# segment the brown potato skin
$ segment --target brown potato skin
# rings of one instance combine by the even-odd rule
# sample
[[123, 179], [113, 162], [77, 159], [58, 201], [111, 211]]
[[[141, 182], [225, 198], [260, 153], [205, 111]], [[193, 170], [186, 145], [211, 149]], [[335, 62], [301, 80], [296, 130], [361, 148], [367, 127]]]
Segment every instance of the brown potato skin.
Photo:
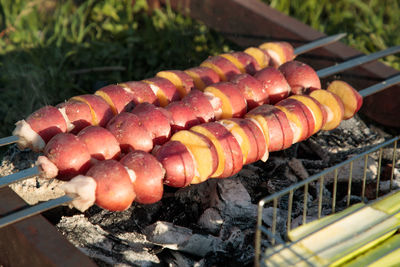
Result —
[[77, 137], [85, 143], [91, 156], [96, 159], [99, 160], [117, 159], [121, 152], [119, 144], [117, 140], [113, 134], [105, 128], [97, 126], [89, 126], [84, 129], [78, 133]]
[[269, 95], [270, 104], [274, 104], [288, 97], [291, 89], [283, 74], [279, 70], [272, 67], [267, 67], [257, 72], [254, 77], [258, 80], [263, 84], [264, 88]]
[[176, 131], [188, 129], [192, 127], [193, 126], [200, 124], [200, 122], [197, 118], [196, 115], [192, 109], [187, 105], [183, 102], [179, 101], [180, 102], [173, 102], [168, 105], [165, 109], [170, 112], [171, 116], [171, 127], [172, 133], [175, 133]]
[[319, 78], [315, 70], [308, 65], [304, 63], [297, 61], [289, 61], [279, 66], [279, 69], [285, 77], [287, 81], [291, 88], [291, 94], [304, 94], [307, 88], [313, 87], [317, 88], [321, 88], [321, 83]]
[[203, 84], [201, 86], [195, 82], [195, 88], [202, 91], [207, 86], [215, 83], [220, 82], [220, 78], [218, 74], [213, 70], [207, 67], [203, 67], [199, 66], [200, 67], [194, 67], [184, 71], [190, 75], [191, 74], [190, 72], [194, 73], [199, 76], [199, 77]]
[[158, 75], [155, 76], [163, 77], [158, 74], [162, 72], [167, 73], [172, 73], [176, 75], [179, 79], [182, 84], [181, 85], [179, 89], [178, 87], [178, 91], [180, 91], [180, 96], [181, 98], [188, 94], [193, 88], [194, 90], [194, 82], [191, 76], [184, 72], [185, 71], [177, 70], [168, 70], [166, 71], [162, 71], [156, 74]]
[[69, 120], [74, 126], [74, 128], [69, 132], [75, 134], [76, 134], [86, 127], [92, 125], [92, 117], [91, 113], [90, 108], [85, 102], [71, 100], [66, 102], [61, 103], [56, 106], [58, 108], [64, 108], [67, 116]]
[[[264, 135], [260, 128], [252, 121], [248, 119], [243, 119], [246, 120], [248, 122], [247, 125], [248, 127], [251, 131], [254, 136], [257, 146], [257, 156], [254, 160], [253, 162], [255, 162], [261, 159], [262, 159], [268, 148], [266, 143]], [[248, 157], [247, 161], [249, 162], [245, 164], [249, 164], [251, 163]]]
[[128, 209], [134, 200], [136, 195], [134, 191], [132, 182], [126, 169], [120, 162], [113, 160], [98, 161], [86, 174], [95, 180], [97, 185], [95, 194], [96, 200], [95, 204], [103, 208], [112, 211], [122, 211]]
[[247, 102], [247, 109], [250, 110], [261, 105], [269, 103], [269, 95], [260, 81], [256, 79], [252, 76], [248, 74], [241, 74], [234, 77], [231, 82], [236, 85], [245, 98]]
[[146, 152], [151, 151], [153, 147], [153, 143], [152, 138], [150, 134], [143, 124], [139, 117], [134, 114], [126, 112], [123, 112], [113, 118], [108, 124], [106, 128], [113, 134], [118, 141], [122, 152], [127, 153], [131, 151], [138, 150], [142, 150]]
[[93, 110], [96, 115], [98, 125], [104, 128], [109, 121], [114, 115], [112, 111], [110, 106], [108, 104], [102, 97], [95, 95], [86, 94], [71, 98], [71, 100], [73, 100], [82, 101], [78, 98], [84, 99]]
[[156, 156], [159, 161], [163, 166], [166, 171], [165, 179], [164, 180], [164, 184], [173, 187], [185, 187], [191, 184], [191, 182], [195, 174], [195, 164], [193, 158], [188, 150], [185, 145], [178, 141], [169, 141], [162, 146], [156, 152]]
[[[144, 82], [148, 82], [152, 83], [160, 89], [165, 95], [167, 99], [168, 103], [180, 100], [180, 95], [178, 90], [172, 82], [171, 82], [167, 79], [159, 77], [155, 77], [143, 80]], [[159, 104], [163, 106], [161, 102]]]
[[61, 180], [68, 181], [77, 175], [84, 173], [89, 169], [90, 165], [90, 161], [91, 157], [89, 152], [85, 143], [81, 141], [78, 137], [70, 133], [60, 133], [55, 136], [49, 141], [44, 150], [44, 155], [52, 162], [57, 166], [58, 170], [58, 174], [57, 178]]
[[109, 85], [97, 90], [103, 92], [108, 95], [108, 96], [111, 100], [116, 110], [116, 114], [118, 114], [124, 111], [128, 111], [131, 110], [134, 104], [133, 100], [134, 96], [132, 92], [125, 90], [119, 85]]
[[247, 74], [253, 75], [258, 71], [261, 69], [261, 68], [258, 63], [253, 57], [246, 53], [242, 52], [232, 52], [234, 53], [229, 53], [241, 62], [245, 69]]
[[67, 130], [67, 126], [64, 118], [61, 113], [56, 107], [50, 106], [44, 106], [33, 113], [27, 117], [26, 121], [30, 126], [43, 140], [46, 143], [54, 136], [60, 133], [65, 133]]
[[172, 120], [171, 115], [166, 109], [159, 107], [153, 105], [148, 103], [141, 103], [134, 108], [131, 113], [136, 115], [141, 121], [148, 132], [151, 136], [155, 145], [160, 145], [166, 142], [169, 138], [171, 134], [171, 122]]
[[292, 145], [293, 137], [293, 133], [288, 120], [284, 112], [275, 107], [271, 105], [263, 105], [252, 110], [247, 114], [258, 114], [262, 115], [265, 120], [266, 120], [268, 124], [269, 138], [269, 144], [268, 151], [270, 152], [282, 150], [287, 148]]
[[[254, 127], [258, 128], [257, 127], [254, 123], [249, 120], [240, 118], [230, 118], [232, 119], [227, 119], [234, 122], [243, 130], [246, 135], [248, 139], [249, 145], [249, 152], [247, 156], [245, 164], [250, 164], [258, 160], [259, 159], [258, 155], [259, 155], [258, 141], [255, 139], [259, 137], [259, 136], [256, 137], [253, 132], [255, 130]], [[261, 132], [261, 140], [264, 145], [264, 147], [266, 147], [265, 143], [265, 139]], [[265, 154], [265, 150], [264, 148], [264, 152]]]
[[287, 109], [290, 113], [295, 114], [295, 115], [300, 122], [301, 124], [301, 130], [302, 132], [298, 142], [300, 142], [306, 139], [311, 135], [312, 135], [312, 131], [314, 130], [314, 121], [311, 113], [304, 104], [299, 101], [295, 99], [287, 98], [277, 103], [275, 106], [281, 106]]
[[152, 155], [143, 151], [133, 151], [124, 156], [120, 161], [123, 165], [134, 171], [136, 175], [136, 179], [133, 183], [133, 188], [136, 195], [135, 201], [142, 204], [151, 204], [157, 202], [162, 199], [163, 191], [163, 183], [165, 172], [160, 162]]
[[207, 96], [202, 92], [198, 90], [193, 90], [181, 100], [183, 102], [192, 109], [201, 123], [209, 122], [215, 120], [215, 115], [213, 107], [210, 102]]
[[[221, 146], [223, 151], [225, 160], [225, 164], [224, 169], [222, 173], [218, 178], [226, 178], [231, 176], [235, 174], [240, 171], [243, 165], [243, 155], [239, 144], [236, 139], [224, 126], [219, 123], [215, 122], [209, 122], [211, 123], [202, 124], [196, 127], [201, 127], [207, 130], [217, 139]], [[193, 127], [190, 131], [195, 131]]]
[[[240, 118], [244, 116], [244, 115], [247, 111], [247, 105], [245, 97], [236, 85], [230, 82], [219, 82], [221, 83], [214, 84], [208, 87], [217, 88], [229, 101], [232, 108], [232, 114], [229, 114], [230, 117], [225, 117], [222, 114], [222, 118], [228, 118], [233, 117]], [[208, 88], [206, 88], [206, 91], [208, 91]]]
[[137, 105], [145, 102], [153, 104], [157, 106], [159, 106], [159, 102], [158, 98], [151, 89], [149, 84], [142, 81], [131, 81], [120, 84], [120, 86], [130, 89], [133, 95], [133, 102]]
[[241, 73], [239, 69], [231, 62], [227, 59], [221, 56], [212, 56], [214, 57], [210, 57], [203, 62], [200, 66], [201, 66], [205, 63], [209, 63], [216, 66], [217, 67], [221, 70], [223, 76], [220, 76], [221, 81], [228, 81], [236, 75]]

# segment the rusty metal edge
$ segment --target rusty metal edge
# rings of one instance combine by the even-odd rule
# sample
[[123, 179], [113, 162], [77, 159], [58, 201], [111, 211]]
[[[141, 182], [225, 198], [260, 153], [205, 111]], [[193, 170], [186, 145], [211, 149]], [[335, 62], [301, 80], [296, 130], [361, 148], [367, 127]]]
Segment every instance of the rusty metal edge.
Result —
[[[223, 34], [230, 40], [243, 47], [258, 45], [264, 41], [273, 40], [281, 40], [288, 41], [297, 46], [325, 36], [323, 33], [317, 31], [297, 20], [281, 13], [271, 8], [258, 0], [226, 0], [222, 1], [206, 0], [160, 0], [164, 4], [168, 1], [173, 8], [201, 21], [210, 27]], [[400, 86], [395, 86], [365, 99], [361, 112], [370, 118], [384, 125], [392, 127], [400, 127], [400, 121], [397, 114], [400, 109]], [[380, 62], [374, 62], [353, 69], [331, 78], [323, 79], [323, 85], [335, 78], [342, 78], [359, 90], [370, 86], [377, 82], [382, 81], [398, 73], [398, 71]], [[361, 52], [342, 43], [338, 42], [313, 51], [299, 57], [300, 60], [312, 65], [317, 70], [345, 60], [361, 55]]]
[[[0, 230], [0, 266], [14, 266], [12, 267], [24, 266], [96, 266], [92, 260], [91, 260], [64, 238], [60, 232], [49, 222], [42, 215], [38, 215], [1, 229]], [[1, 200], [0, 211], [0, 216], [19, 209], [27, 205], [26, 203], [9, 188], [2, 188], [0, 191]]]

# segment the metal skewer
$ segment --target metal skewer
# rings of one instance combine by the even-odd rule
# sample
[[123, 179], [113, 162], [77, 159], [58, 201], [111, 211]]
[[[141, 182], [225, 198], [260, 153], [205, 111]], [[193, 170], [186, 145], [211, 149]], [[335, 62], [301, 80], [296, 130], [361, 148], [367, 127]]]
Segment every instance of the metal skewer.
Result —
[[347, 69], [367, 63], [386, 56], [398, 53], [400, 52], [400, 45], [392, 47], [391, 47], [385, 50], [362, 56], [349, 60], [334, 66], [330, 67], [317, 71], [317, 75], [321, 78], [324, 78], [336, 73], [343, 71]]
[[3, 146], [15, 143], [19, 140], [18, 136], [7, 136], [9, 137], [1, 138], [0, 139], [0, 146]]
[[[34, 206], [31, 206], [27, 208], [11, 214], [0, 218], [0, 228], [1, 228], [19, 221], [24, 220], [24, 219], [43, 212], [58, 206], [63, 205], [70, 203], [74, 199], [71, 197], [66, 195], [61, 197], [44, 202]], [[360, 94], [364, 97], [368, 96], [381, 91], [393, 85], [400, 83], [400, 74], [395, 76], [384, 81], [359, 91]], [[19, 174], [25, 171], [31, 175], [31, 176], [35, 175], [34, 172], [39, 170], [34, 167], [9, 176], [4, 177], [0, 179], [0, 183], [2, 179], [6, 179], [8, 181], [0, 185], [0, 188], [8, 183], [9, 184], [18, 181], [18, 178], [22, 180], [27, 178]], [[12, 181], [16, 178], [17, 180]]]
[[64, 196], [32, 206], [29, 207], [0, 218], [0, 228], [7, 226], [33, 216], [39, 214], [56, 207], [62, 205], [67, 204], [73, 200], [74, 199], [67, 195], [64, 195]]
[[398, 74], [393, 77], [369, 87], [358, 92], [360, 93], [360, 94], [363, 98], [379, 92], [396, 84], [400, 83], [400, 74]]
[[39, 175], [39, 170], [37, 166], [31, 168], [23, 170], [13, 174], [5, 176], [1, 178], [0, 179], [0, 188], [2, 188], [18, 181], [22, 181], [29, 178]]
[[313, 41], [307, 44], [301, 46], [294, 49], [294, 54], [297, 55], [305, 53], [320, 47], [322, 47], [335, 42], [341, 39], [347, 35], [347, 33], [341, 33], [334, 35], [325, 37], [318, 40]]

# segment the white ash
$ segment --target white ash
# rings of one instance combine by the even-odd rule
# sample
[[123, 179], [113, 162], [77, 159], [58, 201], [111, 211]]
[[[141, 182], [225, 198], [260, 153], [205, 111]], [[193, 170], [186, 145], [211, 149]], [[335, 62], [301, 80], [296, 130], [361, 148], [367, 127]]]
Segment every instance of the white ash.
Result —
[[358, 154], [384, 141], [386, 136], [384, 136], [377, 131], [369, 128], [366, 125], [358, 116], [352, 118], [344, 121], [336, 129], [329, 131], [322, 131], [310, 138], [308, 142], [310, 144], [310, 148], [325, 161], [330, 161], [336, 163], [343, 161], [349, 154]]
[[203, 229], [207, 229], [210, 233], [214, 234], [218, 234], [220, 230], [223, 223], [223, 219], [220, 214], [218, 210], [214, 208], [207, 208], [200, 217], [198, 221], [199, 226], [203, 228]]
[[199, 263], [196, 263], [194, 260], [182, 253], [175, 251], [172, 250], [167, 253], [170, 255], [166, 255], [164, 258], [166, 263], [171, 267], [189, 267], [196, 266], [200, 267]]
[[[353, 162], [352, 171], [352, 182], [362, 182], [364, 175], [364, 171], [365, 167], [367, 168], [365, 173], [367, 182], [376, 179], [378, 170], [378, 163], [376, 159], [370, 156], [369, 156], [367, 160], [367, 167], [365, 165], [365, 161], [364, 156], [358, 159]], [[338, 169], [337, 174], [338, 174], [337, 178], [339, 182], [346, 182], [349, 180], [350, 170], [350, 164], [346, 164]], [[330, 172], [324, 177], [327, 182], [334, 182], [334, 172]], [[349, 159], [350, 158], [357, 155], [349, 155]]]
[[[31, 205], [36, 204], [41, 201], [45, 201], [62, 196], [65, 193], [58, 187], [65, 182], [53, 179], [43, 179], [37, 176], [24, 180], [10, 185], [10, 188], [14, 191], [26, 202]], [[34, 167], [38, 155], [30, 150], [21, 151], [13, 145], [9, 149], [3, 157], [0, 167], [0, 175], [3, 176], [9, 175], [28, 168]]]
[[176, 250], [188, 253], [197, 256], [203, 257], [212, 252], [220, 251], [224, 251], [224, 244], [222, 240], [217, 237], [210, 235], [199, 234], [193, 233], [190, 229], [174, 225], [172, 223], [159, 221], [145, 228], [144, 231], [148, 240], [153, 243], [169, 249]]
[[84, 253], [95, 260], [100, 265], [125, 266], [154, 266], [160, 262], [157, 256], [150, 252], [153, 246], [151, 243], [147, 242], [145, 236], [136, 232], [111, 235], [99, 226], [91, 224], [82, 214], [69, 217], [62, 217], [61, 221], [57, 224], [58, 229], [65, 235], [70, 242], [80, 249]]

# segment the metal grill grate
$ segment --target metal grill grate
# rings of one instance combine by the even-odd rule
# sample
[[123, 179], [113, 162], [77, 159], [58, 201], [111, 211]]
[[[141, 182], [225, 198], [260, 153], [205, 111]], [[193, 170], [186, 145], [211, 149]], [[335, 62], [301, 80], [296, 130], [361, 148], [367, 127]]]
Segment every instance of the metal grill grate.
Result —
[[[380, 175], [382, 162], [383, 148], [393, 146], [392, 163], [390, 178], [389, 191], [393, 191], [393, 181], [396, 158], [396, 154], [397, 144], [400, 139], [400, 135], [382, 143], [358, 155], [325, 170], [302, 181], [291, 186], [286, 189], [266, 197], [259, 202], [258, 207], [258, 213], [255, 243], [255, 266], [265, 266], [263, 259], [267, 255], [263, 255], [262, 248], [262, 243], [272, 246], [276, 244], [280, 244], [286, 247], [285, 241], [277, 232], [277, 226], [278, 222], [277, 218], [278, 208], [278, 204], [282, 198], [288, 198], [286, 227], [288, 233], [291, 229], [294, 195], [298, 190], [303, 190], [304, 194], [303, 205], [302, 224], [307, 223], [308, 195], [309, 187], [312, 182], [319, 182], [318, 203], [318, 212], [317, 217], [321, 219], [323, 204], [323, 189], [324, 179], [328, 174], [333, 173], [333, 182], [330, 209], [331, 207], [331, 214], [336, 213], [338, 176], [338, 170], [342, 167], [348, 165], [349, 169], [347, 180], [348, 184], [346, 206], [350, 206], [352, 187], [353, 163], [357, 160], [364, 158], [364, 167], [360, 197], [364, 202], [365, 200], [368, 163], [368, 158], [374, 153], [378, 153], [378, 167], [376, 181], [376, 189], [375, 198], [378, 198], [380, 189], [381, 179]], [[266, 206], [272, 207], [272, 224], [270, 228], [262, 221]], [[297, 255], [304, 262], [308, 262], [301, 255]], [[393, 229], [388, 229], [388, 232], [393, 231]], [[315, 266], [311, 262], [309, 266]]]

